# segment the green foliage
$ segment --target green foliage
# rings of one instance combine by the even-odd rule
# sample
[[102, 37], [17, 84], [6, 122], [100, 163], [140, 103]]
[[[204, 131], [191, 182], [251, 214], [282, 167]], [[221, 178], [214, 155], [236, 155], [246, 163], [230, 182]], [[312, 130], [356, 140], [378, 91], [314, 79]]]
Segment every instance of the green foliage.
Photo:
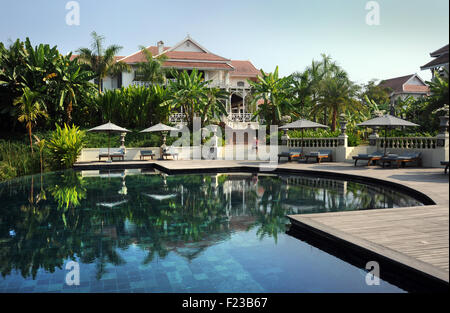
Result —
[[55, 122], [60, 123], [72, 119], [72, 111], [76, 108], [80, 109], [89, 104], [79, 100], [84, 100], [88, 94], [92, 92], [94, 86], [88, 81], [93, 78], [93, 74], [85, 65], [79, 64], [78, 60], [71, 60], [71, 54], [64, 56], [60, 54], [56, 47], [51, 47], [47, 44], [43, 44], [33, 47], [28, 37], [23, 43], [18, 39], [7, 48], [0, 42], [0, 127], [9, 131], [14, 131], [18, 124], [16, 122], [20, 112], [18, 107], [14, 106], [14, 100], [22, 97], [26, 89], [36, 94], [35, 99], [39, 99], [49, 118], [40, 124], [41, 129], [51, 127]]
[[7, 180], [13, 178], [17, 176], [17, 172], [16, 169], [6, 162], [2, 161], [0, 161], [0, 181]]
[[124, 88], [113, 90], [108, 90], [96, 97], [95, 102], [96, 109], [102, 114], [101, 122], [111, 121], [126, 128], [145, 128], [158, 123], [167, 121], [169, 113], [169, 107], [163, 104], [168, 98], [168, 93], [166, 89], [158, 85], [154, 85], [150, 87], [143, 87], [131, 86]]
[[107, 46], [106, 50], [103, 46], [105, 38], [94, 31], [91, 33], [92, 39], [92, 49], [86, 48], [81, 48], [78, 50], [79, 54], [78, 59], [85, 64], [87, 64], [94, 74], [97, 80], [98, 90], [100, 94], [103, 88], [102, 87], [103, 79], [108, 75], [114, 76], [120, 74], [124, 71], [130, 71], [130, 67], [124, 62], [116, 62], [115, 58], [117, 54], [123, 47], [116, 45]]
[[18, 176], [28, 175], [39, 172], [40, 168], [39, 161], [39, 154], [33, 154], [35, 155], [30, 154], [29, 147], [25, 143], [0, 140], [0, 158], [1, 168], [0, 181], [12, 178]]
[[266, 73], [261, 70], [262, 76], [258, 76], [258, 81], [255, 82], [248, 80], [248, 82], [253, 89], [253, 103], [256, 103], [261, 100], [263, 101], [259, 106], [254, 116], [260, 115], [258, 116], [263, 117], [268, 125], [279, 125], [283, 115], [287, 112], [291, 112], [292, 106], [290, 99], [290, 85], [291, 81], [289, 77], [280, 78], [278, 72], [278, 65], [272, 73]]
[[219, 114], [226, 114], [226, 109], [223, 101], [228, 98], [228, 93], [218, 88], [208, 88], [207, 85], [210, 81], [205, 81], [201, 73], [194, 69], [190, 74], [186, 71], [180, 72], [173, 71], [172, 75], [176, 78], [168, 84], [168, 89], [169, 95], [168, 100], [161, 104], [168, 106], [172, 110], [176, 110], [184, 112], [188, 128], [192, 130], [194, 117], [196, 115], [200, 117], [201, 121], [201, 125], [205, 125], [206, 121], [210, 119], [217, 118]]
[[70, 168], [76, 161], [84, 145], [84, 138], [85, 136], [83, 131], [79, 130], [79, 128], [75, 126], [70, 127], [65, 124], [63, 129], [58, 125], [56, 125], [56, 130], [52, 134], [52, 136], [48, 143], [48, 146], [52, 160], [55, 162], [55, 165], [61, 168]]
[[377, 84], [377, 80], [370, 80], [368, 83], [363, 85], [361, 91], [358, 95], [359, 98], [361, 102], [366, 102], [367, 98], [370, 99], [376, 103], [378, 103], [382, 105], [389, 105], [390, 101], [390, 97], [389, 97], [391, 90], [392, 89], [384, 87], [379, 84]]

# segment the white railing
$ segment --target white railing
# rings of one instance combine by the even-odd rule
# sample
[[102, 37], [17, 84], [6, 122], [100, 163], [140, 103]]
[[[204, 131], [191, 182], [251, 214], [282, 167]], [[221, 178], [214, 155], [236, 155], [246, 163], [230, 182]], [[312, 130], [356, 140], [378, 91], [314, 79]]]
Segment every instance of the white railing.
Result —
[[143, 86], [144, 87], [148, 87], [152, 85], [152, 83], [147, 81], [133, 81], [132, 84], [133, 86], [137, 86], [139, 87]]
[[229, 120], [235, 122], [251, 122], [254, 114], [250, 113], [230, 113], [228, 117]]
[[[340, 141], [343, 139], [334, 137], [332, 138], [303, 138], [303, 147], [311, 147], [324, 148], [328, 147], [328, 148], [341, 146], [340, 145]], [[300, 138], [290, 138], [287, 142], [288, 147], [301, 147], [302, 145], [302, 139]]]
[[183, 123], [185, 120], [185, 114], [183, 113], [174, 113], [169, 116], [169, 122], [172, 123]]
[[437, 138], [433, 137], [390, 137], [386, 138], [377, 138], [377, 145], [384, 148], [386, 143], [386, 147], [394, 149], [394, 148], [403, 149], [436, 149], [437, 145]]
[[207, 86], [211, 88], [216, 87], [220, 88], [225, 89], [231, 86], [229, 85], [224, 82], [213, 81], [207, 84]]

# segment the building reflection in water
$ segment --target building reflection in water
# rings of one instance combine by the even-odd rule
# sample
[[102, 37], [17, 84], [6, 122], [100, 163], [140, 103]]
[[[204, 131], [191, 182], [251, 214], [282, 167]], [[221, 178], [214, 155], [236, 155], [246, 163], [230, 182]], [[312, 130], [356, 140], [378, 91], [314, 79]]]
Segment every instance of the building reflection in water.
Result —
[[[286, 232], [287, 214], [310, 213], [420, 205], [416, 200], [383, 187], [322, 178], [243, 173], [175, 175], [171, 176], [152, 170], [123, 170], [119, 171], [84, 171], [80, 173], [70, 171], [46, 174], [41, 181], [28, 177], [0, 186], [0, 251], [1, 255], [0, 270], [3, 276], [9, 275], [13, 269], [19, 270], [23, 277], [35, 276], [39, 269], [50, 271], [61, 268], [66, 260], [78, 258], [82, 263], [95, 263], [98, 279], [104, 275], [107, 264], [120, 265], [126, 262], [119, 252], [130, 247], [137, 247], [147, 253], [144, 263], [152, 262], [156, 258], [165, 258], [171, 251], [189, 260], [193, 260], [209, 247], [229, 239], [234, 233], [255, 230], [258, 238], [273, 238], [275, 243], [279, 234]], [[34, 189], [40, 190], [38, 200]]]

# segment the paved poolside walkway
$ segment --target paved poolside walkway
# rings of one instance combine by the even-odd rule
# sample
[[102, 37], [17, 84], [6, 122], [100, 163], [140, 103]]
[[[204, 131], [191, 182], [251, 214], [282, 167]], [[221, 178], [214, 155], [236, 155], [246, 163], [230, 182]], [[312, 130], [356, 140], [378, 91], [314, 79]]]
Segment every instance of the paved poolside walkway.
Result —
[[[315, 171], [344, 174], [380, 179], [404, 185], [420, 192], [431, 198], [437, 204], [418, 207], [398, 208], [386, 210], [373, 210], [297, 215], [289, 216], [292, 223], [317, 230], [391, 259], [445, 281], [449, 282], [449, 176], [445, 174], [443, 168], [417, 168], [411, 167], [394, 169], [375, 166], [368, 167], [364, 166], [354, 167], [352, 163], [303, 163], [292, 162], [280, 163], [276, 168], [309, 171]], [[268, 163], [255, 161], [195, 160], [188, 160], [172, 161], [146, 161], [146, 164], [153, 163], [158, 167], [173, 172], [186, 170], [217, 169], [228, 169], [244, 167], [269, 167]], [[114, 162], [115, 166], [119, 166], [121, 162]]]

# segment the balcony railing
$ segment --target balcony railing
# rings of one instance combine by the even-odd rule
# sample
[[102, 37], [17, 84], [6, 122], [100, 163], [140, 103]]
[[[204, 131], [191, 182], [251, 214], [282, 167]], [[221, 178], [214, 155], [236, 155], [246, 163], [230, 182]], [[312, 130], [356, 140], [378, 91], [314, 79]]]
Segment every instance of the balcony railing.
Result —
[[174, 113], [169, 116], [169, 122], [172, 123], [181, 123], [185, 122], [185, 114], [183, 113]]
[[147, 81], [133, 81], [132, 84], [133, 86], [137, 86], [139, 87], [143, 86], [144, 87], [148, 87], [152, 85], [152, 83]]
[[[304, 138], [303, 141], [303, 147], [309, 147], [326, 148], [336, 147], [340, 146], [341, 142], [340, 143], [341, 138]], [[300, 138], [290, 138], [287, 142], [288, 147], [301, 147], [302, 145], [302, 139]]]
[[384, 138], [385, 137], [377, 139], [379, 147], [385, 147], [395, 149], [393, 148], [404, 149], [436, 149], [437, 145], [437, 138], [433, 137], [392, 137]]
[[252, 122], [253, 114], [251, 113], [231, 113], [228, 117], [229, 120], [233, 122]]

